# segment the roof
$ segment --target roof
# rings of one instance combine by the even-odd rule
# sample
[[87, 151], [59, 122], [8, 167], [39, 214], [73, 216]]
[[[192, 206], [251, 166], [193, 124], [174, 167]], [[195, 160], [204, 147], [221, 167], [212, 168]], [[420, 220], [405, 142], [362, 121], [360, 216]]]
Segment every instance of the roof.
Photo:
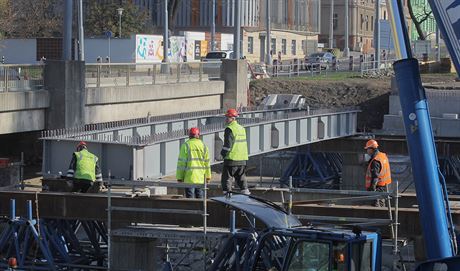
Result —
[[282, 208], [268, 201], [252, 196], [237, 194], [232, 194], [231, 197], [224, 196], [211, 198], [211, 200], [225, 204], [244, 212], [256, 218], [264, 223], [267, 227], [272, 228], [286, 228], [297, 227], [302, 225], [300, 221], [294, 216], [289, 214]]

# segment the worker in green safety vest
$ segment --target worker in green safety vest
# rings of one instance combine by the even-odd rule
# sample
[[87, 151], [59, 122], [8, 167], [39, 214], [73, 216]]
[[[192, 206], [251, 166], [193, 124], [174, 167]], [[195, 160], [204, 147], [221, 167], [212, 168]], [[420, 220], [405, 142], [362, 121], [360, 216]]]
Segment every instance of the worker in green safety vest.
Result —
[[[176, 177], [178, 181], [190, 184], [204, 184], [204, 181], [209, 182], [211, 179], [211, 173], [208, 147], [200, 139], [200, 132], [198, 128], [194, 127], [189, 130], [189, 140], [182, 144], [181, 146], [177, 164]], [[187, 198], [203, 198], [203, 192], [201, 188], [197, 187], [191, 187], [189, 188], [185, 188], [185, 193]]]
[[236, 120], [238, 113], [235, 109], [229, 109], [226, 114], [226, 120], [227, 126], [224, 133], [224, 144], [221, 153], [224, 160], [221, 182], [224, 193], [231, 192], [232, 190], [232, 183], [231, 178], [234, 178], [240, 189], [243, 194], [250, 194], [246, 178], [246, 169], [248, 157], [248, 149], [245, 128], [240, 125]]
[[102, 176], [99, 164], [99, 160], [97, 156], [88, 151], [86, 142], [81, 141], [77, 146], [77, 150], [73, 153], [71, 162], [68, 169], [67, 173], [67, 177], [73, 179], [73, 192], [81, 192], [86, 193], [90, 187], [93, 187], [91, 192], [97, 192], [101, 186], [102, 182]]

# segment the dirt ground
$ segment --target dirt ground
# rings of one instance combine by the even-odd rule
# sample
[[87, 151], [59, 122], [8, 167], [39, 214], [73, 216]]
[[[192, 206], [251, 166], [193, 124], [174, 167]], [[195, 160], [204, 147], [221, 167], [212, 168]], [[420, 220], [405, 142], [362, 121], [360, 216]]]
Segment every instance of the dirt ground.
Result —
[[[331, 75], [330, 78], [325, 77], [315, 78], [275, 78], [255, 80], [250, 83], [250, 98], [252, 103], [256, 105], [268, 94], [284, 94], [289, 93], [296, 94], [300, 94], [306, 97], [308, 105], [312, 108], [327, 108], [336, 107], [359, 106], [362, 111], [358, 116], [358, 129], [365, 132], [374, 129], [381, 129], [383, 121], [383, 116], [388, 113], [389, 101], [389, 97], [391, 90], [391, 77], [379, 78], [363, 78], [353, 75], [338, 75]], [[422, 76], [423, 83], [444, 82], [453, 82], [455, 78], [454, 74], [427, 74]]]

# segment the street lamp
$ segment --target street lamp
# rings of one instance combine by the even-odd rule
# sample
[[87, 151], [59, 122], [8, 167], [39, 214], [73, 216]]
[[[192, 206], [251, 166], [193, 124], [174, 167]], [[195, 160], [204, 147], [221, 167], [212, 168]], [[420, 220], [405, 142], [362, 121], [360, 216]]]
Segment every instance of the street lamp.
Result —
[[119, 38], [123, 37], [122, 36], [121, 27], [122, 14], [124, 10], [123, 8], [118, 8], [117, 10], [119, 17]]

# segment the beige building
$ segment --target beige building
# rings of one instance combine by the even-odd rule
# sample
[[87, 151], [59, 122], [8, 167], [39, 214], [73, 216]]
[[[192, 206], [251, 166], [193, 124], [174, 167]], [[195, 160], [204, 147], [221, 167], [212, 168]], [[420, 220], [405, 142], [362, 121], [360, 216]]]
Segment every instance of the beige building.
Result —
[[[303, 59], [306, 55], [316, 51], [317, 49], [318, 35], [308, 35], [289, 31], [273, 30], [271, 33], [271, 45], [272, 59], [277, 59], [279, 53], [281, 56], [281, 60], [291, 60], [296, 58]], [[266, 36], [266, 31], [246, 30], [243, 33], [243, 54], [249, 62], [262, 62], [264, 59], [266, 48], [265, 42]]]
[[[349, 0], [349, 46], [350, 50], [365, 53], [371, 53], [374, 51], [373, 46], [373, 42], [375, 23], [375, 0]], [[345, 8], [343, 0], [335, 0], [334, 3], [333, 27], [334, 37], [334, 44], [329, 46], [330, 20], [330, 16], [331, 0], [322, 0], [321, 24], [319, 42], [325, 44], [325, 47], [331, 47], [343, 50], [345, 45]], [[382, 0], [380, 14], [380, 19], [388, 19], [388, 13], [385, 1]]]

